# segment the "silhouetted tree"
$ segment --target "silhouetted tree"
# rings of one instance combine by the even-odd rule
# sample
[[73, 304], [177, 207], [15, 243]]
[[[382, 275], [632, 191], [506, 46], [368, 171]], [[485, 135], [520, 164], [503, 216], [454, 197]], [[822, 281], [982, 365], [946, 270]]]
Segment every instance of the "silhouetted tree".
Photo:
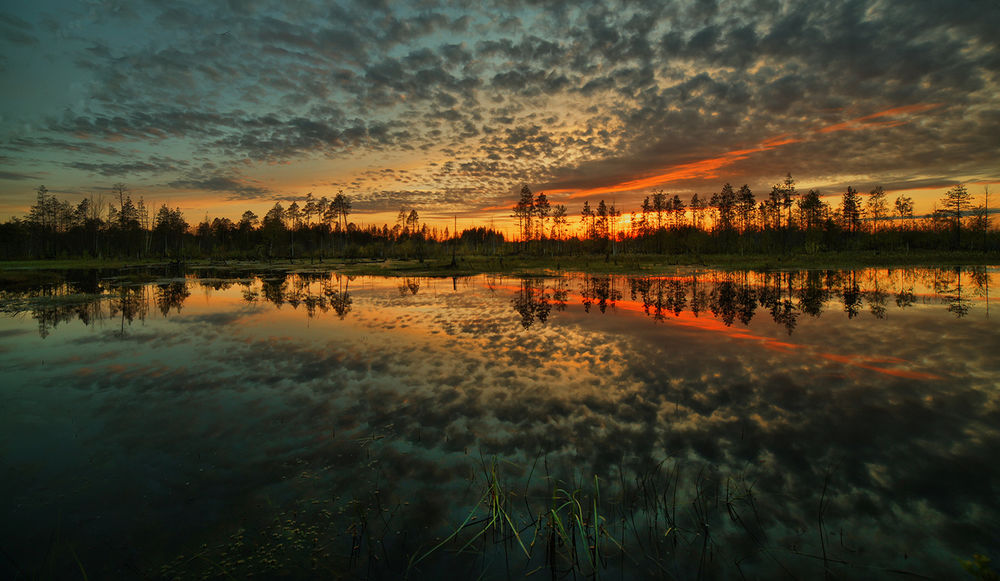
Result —
[[653, 194], [652, 199], [652, 209], [656, 215], [656, 228], [659, 232], [663, 227], [663, 213], [669, 210], [668, 195], [661, 190]]
[[721, 231], [728, 231], [733, 229], [735, 220], [737, 205], [737, 196], [731, 184], [727, 183], [722, 187], [721, 193], [713, 194], [710, 204], [716, 208], [718, 219], [717, 228]]
[[552, 237], [560, 241], [565, 234], [565, 229], [568, 223], [567, 220], [567, 210], [566, 205], [555, 205], [552, 216], [553, 223], [552, 230]]
[[537, 196], [534, 203], [535, 213], [538, 219], [537, 238], [542, 239], [547, 238], [546, 231], [547, 222], [550, 216], [552, 208], [548, 199], [544, 192], [540, 192]]
[[971, 196], [963, 184], [959, 184], [947, 191], [941, 202], [943, 207], [941, 211], [947, 216], [953, 227], [955, 234], [955, 248], [959, 247], [961, 242], [962, 214], [970, 208], [972, 199]]
[[653, 210], [650, 202], [650, 198], [646, 196], [643, 201], [641, 207], [640, 230], [642, 236], [648, 235], [651, 229], [650, 216]]
[[753, 217], [756, 207], [754, 195], [748, 185], [744, 184], [737, 193], [737, 212], [740, 218], [740, 225], [743, 232], [751, 229], [754, 221]]
[[861, 200], [857, 191], [849, 185], [842, 197], [841, 213], [844, 229], [852, 233], [856, 233], [860, 227], [861, 211]]
[[154, 220], [155, 224], [153, 233], [159, 243], [162, 243], [163, 252], [165, 256], [172, 254], [176, 257], [181, 257], [183, 253], [183, 238], [189, 227], [179, 208], [171, 209], [164, 204], [159, 209]]
[[700, 230], [703, 226], [704, 210], [707, 206], [706, 202], [696, 193], [691, 198], [689, 207], [690, 207], [692, 215], [692, 226]]
[[885, 199], [886, 194], [884, 190], [881, 186], [877, 186], [870, 191], [866, 209], [867, 216], [871, 221], [873, 229], [873, 234], [877, 237], [879, 230], [879, 226], [881, 222], [885, 217], [887, 212], [887, 207]]
[[273, 257], [275, 249], [275, 244], [279, 241], [284, 239], [284, 235], [286, 231], [285, 218], [285, 211], [280, 202], [276, 202], [274, 206], [266, 213], [262, 221], [261, 228], [262, 232], [267, 243], [268, 253], [268, 257]]
[[825, 213], [826, 205], [821, 199], [819, 193], [815, 190], [811, 189], [799, 199], [798, 203], [804, 229], [811, 230], [818, 228], [821, 224]]
[[585, 225], [585, 238], [594, 239], [597, 237], [596, 232], [596, 224], [595, 222], [596, 216], [589, 203], [589, 201], [585, 201], [581, 211], [581, 220]]
[[527, 185], [523, 185], [520, 193], [520, 197], [513, 209], [513, 216], [517, 219], [519, 228], [519, 234], [522, 241], [530, 240], [533, 236], [533, 218], [535, 215], [535, 201], [534, 194]]
[[607, 205], [603, 199], [599, 201], [598, 207], [595, 213], [595, 236], [600, 239], [605, 240], [609, 238], [609, 224], [608, 220], [609, 216], [609, 210]]

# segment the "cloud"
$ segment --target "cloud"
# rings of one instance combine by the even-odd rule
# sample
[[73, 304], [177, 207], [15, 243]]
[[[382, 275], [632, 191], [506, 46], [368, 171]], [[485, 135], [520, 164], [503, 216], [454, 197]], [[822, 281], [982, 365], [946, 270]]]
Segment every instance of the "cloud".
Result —
[[79, 161], [66, 163], [64, 166], [110, 177], [125, 176], [146, 173], [156, 174], [176, 171], [188, 165], [188, 162], [166, 158], [152, 157], [144, 161], [100, 162], [96, 163]]
[[207, 174], [202, 172], [189, 174], [184, 178], [168, 182], [167, 185], [172, 188], [208, 191], [213, 192], [221, 192], [229, 194], [228, 199], [239, 200], [275, 199], [277, 195], [268, 188], [255, 183], [251, 180], [236, 175], [220, 174]]
[[10, 13], [0, 13], [0, 41], [21, 45], [36, 45], [40, 42], [37, 37], [31, 33], [34, 26], [30, 22]]
[[[71, 17], [113, 29], [146, 31], [133, 41], [84, 26], [61, 25], [72, 40], [59, 56], [87, 75], [78, 85], [86, 98], [67, 104], [60, 115], [41, 114], [44, 135], [25, 136], [9, 119], [0, 124], [10, 143], [21, 138], [19, 155], [30, 158], [47, 148], [64, 152], [59, 164], [114, 175], [116, 167], [76, 156], [87, 152], [69, 147], [81, 135], [94, 148], [179, 146], [231, 169], [249, 161], [260, 172], [269, 164], [328, 158], [334, 168], [385, 165], [384, 159], [422, 159], [423, 169], [410, 168], [413, 178], [428, 183], [445, 159], [475, 175], [451, 171], [443, 188], [491, 199], [514, 183], [608, 193], [611, 186], [700, 190], [728, 180], [764, 187], [788, 171], [810, 181], [837, 181], [839, 176], [891, 176], [892, 181], [990, 177], [990, 152], [1000, 145], [995, 131], [998, 58], [990, 28], [997, 28], [996, 15], [969, 0], [947, 11], [933, 5], [790, 2], [780, 6], [761, 0], [726, 3], [634, 3], [616, 10], [601, 4], [448, 1], [415, 11], [410, 6], [266, 2], [237, 10], [226, 4], [150, 3], [139, 10], [80, 11]], [[34, 30], [43, 24], [13, 13], [2, 26]], [[406, 192], [413, 184], [381, 183], [373, 189]], [[771, 148], [760, 145], [786, 135], [799, 140]], [[713, 169], [697, 171], [707, 160], [726, 160]], [[488, 164], [497, 171], [491, 179], [475, 170]], [[117, 161], [143, 171], [139, 161]], [[494, 13], [510, 15], [496, 24]]]
[[4, 171], [0, 171], [0, 179], [12, 181], [33, 180], [37, 180], [42, 178], [36, 175], [17, 172]]
[[1, 148], [13, 151], [24, 151], [29, 149], [46, 150], [60, 150], [70, 152], [90, 153], [106, 155], [119, 155], [120, 153], [117, 149], [103, 144], [88, 141], [56, 139], [51, 137], [22, 137], [12, 139]]

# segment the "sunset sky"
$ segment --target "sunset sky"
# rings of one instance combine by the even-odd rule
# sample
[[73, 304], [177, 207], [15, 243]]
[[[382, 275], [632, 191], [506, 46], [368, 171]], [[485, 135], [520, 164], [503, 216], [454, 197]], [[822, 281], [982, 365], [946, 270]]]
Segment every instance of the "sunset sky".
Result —
[[123, 182], [150, 206], [180, 206], [189, 222], [220, 215], [236, 218], [247, 208], [262, 214], [276, 202], [347, 193], [357, 222], [391, 222], [401, 207], [414, 208], [427, 220], [467, 225], [507, 217], [522, 184], [548, 194], [576, 217], [584, 200], [617, 202], [627, 213], [657, 188], [688, 200], [693, 192], [709, 196], [727, 182], [750, 185], [759, 200], [790, 171], [801, 189], [816, 188], [835, 202], [848, 184], [865, 193], [876, 185], [915, 197], [918, 213], [927, 211], [946, 189], [961, 181], [981, 203], [984, 185], [1000, 181], [1000, 7], [995, 0], [835, 2], [727, 1], [661, 1], [616, 2], [481, 0], [474, 2], [185, 1], [41, 0], [6, 4], [0, 12], [0, 220], [25, 213], [39, 184], [73, 203], [90, 193], [108, 197], [112, 183]]

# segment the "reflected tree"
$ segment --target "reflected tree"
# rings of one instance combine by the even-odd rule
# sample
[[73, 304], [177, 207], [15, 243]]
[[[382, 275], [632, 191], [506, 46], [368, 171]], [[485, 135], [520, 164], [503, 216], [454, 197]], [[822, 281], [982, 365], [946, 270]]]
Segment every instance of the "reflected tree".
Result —
[[750, 286], [747, 276], [747, 273], [743, 273], [743, 279], [737, 291], [736, 302], [737, 314], [738, 318], [743, 325], [749, 325], [754, 316], [758, 297], [756, 289]]
[[520, 324], [525, 329], [530, 328], [536, 321], [544, 324], [548, 319], [552, 306], [546, 293], [543, 284], [539, 284], [530, 279], [522, 279], [520, 288], [512, 302], [514, 309], [520, 316]]
[[287, 277], [278, 278], [269, 278], [261, 279], [261, 292], [265, 300], [280, 308], [285, 303], [285, 293], [287, 289]]
[[690, 284], [691, 290], [691, 309], [692, 313], [696, 318], [702, 312], [707, 309], [709, 302], [709, 297], [707, 291], [699, 283], [697, 276], [692, 276]]
[[110, 312], [112, 316], [120, 316], [120, 334], [124, 335], [126, 323], [130, 325], [135, 319], [145, 320], [149, 306], [147, 286], [122, 285], [117, 286], [115, 299], [111, 303]]
[[328, 298], [330, 306], [337, 314], [342, 321], [351, 310], [353, 302], [348, 290], [350, 278], [345, 276], [336, 275], [338, 287], [327, 286], [324, 290], [324, 294]]
[[629, 277], [628, 282], [630, 295], [630, 299], [634, 301], [641, 301], [645, 314], [649, 315], [650, 300], [649, 300], [651, 285], [651, 279], [648, 277]]
[[669, 309], [673, 312], [675, 317], [679, 317], [687, 305], [687, 295], [684, 283], [680, 280], [669, 280], [668, 285], [669, 289], [668, 302]]
[[849, 276], [845, 280], [841, 292], [844, 310], [847, 314], [849, 319], [852, 319], [858, 315], [862, 306], [861, 292], [857, 282], [857, 275], [856, 271], [851, 271]]
[[799, 302], [799, 308], [805, 313], [817, 318], [822, 313], [823, 307], [830, 294], [824, 285], [824, 274], [819, 271], [807, 271], [805, 277], [805, 281], [798, 294]]
[[[791, 335], [797, 323], [799, 312], [791, 298], [793, 277], [792, 273], [779, 273], [769, 275], [758, 298], [762, 306], [768, 308], [773, 321], [783, 327]], [[787, 281], [787, 294], [784, 293]]]
[[953, 287], [943, 289], [943, 293], [948, 302], [947, 310], [952, 313], [958, 318], [965, 317], [969, 312], [971, 308], [971, 302], [969, 298], [963, 294], [962, 271], [962, 267], [955, 267], [953, 271], [955, 275], [953, 281]]
[[186, 282], [180, 281], [175, 281], [165, 284], [157, 285], [155, 292], [155, 303], [157, 308], [163, 316], [167, 316], [172, 309], [179, 313], [184, 302], [190, 295]]
[[325, 296], [319, 296], [311, 294], [304, 294], [301, 299], [301, 303], [305, 308], [308, 318], [316, 318], [317, 312], [326, 313], [329, 309], [329, 307]]
[[770, 312], [773, 320], [787, 331], [790, 336], [796, 327], [799, 312], [792, 301], [788, 297], [778, 301], [771, 307]]
[[878, 319], [885, 319], [887, 310], [886, 305], [888, 297], [888, 293], [881, 288], [877, 271], [872, 278], [872, 289], [867, 295], [867, 300], [869, 304], [869, 311]]
[[605, 313], [609, 306], [613, 309], [616, 302], [622, 298], [622, 293], [615, 288], [615, 278], [610, 276], [594, 276], [586, 275], [584, 278], [584, 285], [581, 294], [585, 312], [589, 312], [591, 304], [596, 303], [601, 313]]
[[567, 305], [568, 295], [568, 291], [567, 280], [560, 278], [555, 280], [552, 289], [552, 301], [554, 309], [560, 312], [565, 311]]
[[257, 303], [260, 298], [260, 293], [251, 287], [247, 286], [242, 289], [242, 296], [244, 301], [249, 304], [254, 305]]
[[420, 283], [419, 279], [413, 278], [405, 278], [398, 288], [400, 296], [405, 296], [408, 294], [412, 296], [416, 295], [420, 288]]
[[725, 326], [730, 326], [734, 323], [737, 313], [737, 288], [735, 283], [731, 280], [725, 280], [717, 283], [715, 287], [709, 307], [712, 313], [722, 321]]
[[899, 289], [901, 290], [895, 294], [895, 302], [898, 308], [906, 308], [912, 306], [915, 301], [915, 295], [912, 287], [905, 289]]

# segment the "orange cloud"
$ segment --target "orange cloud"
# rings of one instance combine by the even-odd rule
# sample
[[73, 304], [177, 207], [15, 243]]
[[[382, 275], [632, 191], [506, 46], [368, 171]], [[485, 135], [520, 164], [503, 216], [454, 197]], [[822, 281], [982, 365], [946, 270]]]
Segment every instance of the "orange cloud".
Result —
[[480, 208], [480, 211], [491, 211], [510, 210], [514, 204], [512, 201], [511, 203], [488, 207]]
[[[633, 191], [691, 179], [710, 179], [719, 177], [719, 170], [746, 159], [751, 155], [775, 149], [782, 146], [803, 141], [806, 138], [794, 137], [787, 133], [763, 141], [754, 147], [726, 152], [721, 155], [660, 169], [654, 174], [610, 185], [578, 190], [553, 190], [546, 193], [558, 193], [573, 192], [565, 199], [574, 199], [603, 194]], [[941, 107], [944, 103], [930, 103], [901, 106], [813, 130], [810, 134], [826, 134], [841, 131], [852, 131], [896, 127], [909, 123], [908, 119], [899, 119], [877, 120], [886, 117], [893, 117], [926, 111]], [[511, 205], [503, 205], [481, 209], [485, 211], [506, 210]]]
[[790, 137], [785, 134], [764, 141], [752, 148], [732, 151], [723, 154], [717, 157], [704, 159], [675, 166], [664, 172], [649, 176], [612, 185], [577, 191], [568, 197], [571, 199], [599, 194], [629, 191], [658, 186], [673, 182], [698, 178], [715, 178], [719, 175], [717, 170], [745, 159], [752, 154], [771, 150], [781, 146], [801, 141], [801, 139]]
[[825, 134], [840, 131], [854, 131], [866, 129], [894, 127], [907, 123], [906, 120], [871, 122], [870, 121], [883, 117], [896, 116], [925, 111], [941, 107], [943, 103], [934, 103], [930, 104], [921, 104], [897, 107], [858, 118], [820, 128], [815, 133]]

